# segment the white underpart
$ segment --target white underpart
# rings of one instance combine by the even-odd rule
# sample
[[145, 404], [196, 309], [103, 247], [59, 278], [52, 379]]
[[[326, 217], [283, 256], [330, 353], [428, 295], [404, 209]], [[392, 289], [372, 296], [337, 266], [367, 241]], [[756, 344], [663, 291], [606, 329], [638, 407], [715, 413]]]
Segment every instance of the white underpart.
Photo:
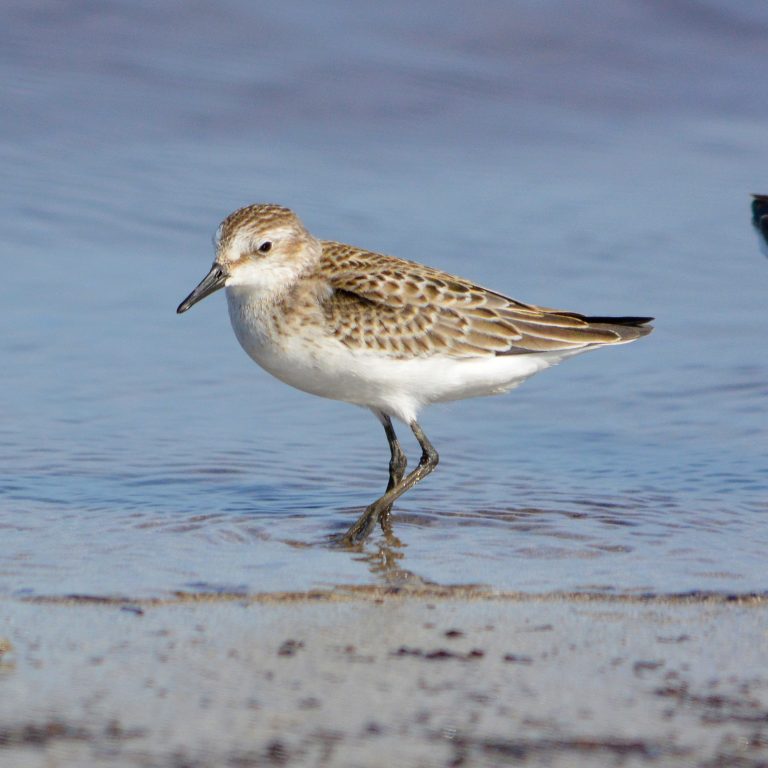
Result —
[[226, 290], [231, 323], [241, 345], [253, 360], [281, 381], [312, 394], [380, 410], [407, 423], [413, 421], [422, 407], [435, 403], [507, 392], [529, 377], [574, 354], [586, 351], [590, 347], [560, 352], [539, 353], [464, 359], [456, 359], [438, 355], [407, 360], [392, 358], [376, 352], [351, 350], [333, 337], [321, 336], [320, 325], [316, 336], [309, 335], [307, 326], [303, 328], [304, 335], [287, 338], [273, 334], [270, 317], [274, 303], [264, 297], [268, 295], [267, 283], [277, 286], [282, 278], [271, 269], [262, 274], [249, 274], [254, 282], [228, 280]]

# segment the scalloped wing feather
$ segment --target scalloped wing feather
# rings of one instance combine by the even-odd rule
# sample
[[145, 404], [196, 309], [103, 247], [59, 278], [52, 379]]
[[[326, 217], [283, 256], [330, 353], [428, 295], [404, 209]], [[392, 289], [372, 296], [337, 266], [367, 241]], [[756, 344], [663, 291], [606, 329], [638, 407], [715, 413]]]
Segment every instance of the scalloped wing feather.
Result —
[[650, 332], [649, 326], [641, 326], [642, 318], [625, 318], [637, 321], [637, 325], [621, 325], [622, 318], [597, 318], [595, 323], [583, 315], [521, 303], [459, 277], [420, 264], [330, 241], [322, 241], [323, 253], [318, 275], [328, 282], [333, 290], [323, 304], [323, 310], [334, 335], [347, 346], [384, 352], [394, 357], [444, 355], [456, 358], [471, 358], [577, 349], [597, 345], [626, 343]]

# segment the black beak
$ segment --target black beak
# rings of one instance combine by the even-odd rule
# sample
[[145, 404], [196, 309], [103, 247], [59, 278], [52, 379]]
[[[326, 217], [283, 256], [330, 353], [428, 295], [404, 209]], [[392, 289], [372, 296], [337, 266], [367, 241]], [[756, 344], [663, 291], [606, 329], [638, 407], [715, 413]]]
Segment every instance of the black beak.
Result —
[[196, 303], [223, 287], [227, 276], [218, 263], [214, 263], [210, 271], [205, 277], [185, 299], [181, 302], [176, 311], [179, 315], [186, 311]]

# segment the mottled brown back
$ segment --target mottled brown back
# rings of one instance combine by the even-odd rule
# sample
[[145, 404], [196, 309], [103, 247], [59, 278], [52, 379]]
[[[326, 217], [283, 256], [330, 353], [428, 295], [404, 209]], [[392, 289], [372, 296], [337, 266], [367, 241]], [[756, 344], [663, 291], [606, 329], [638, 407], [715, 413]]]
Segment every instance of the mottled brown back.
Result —
[[323, 255], [317, 276], [329, 281], [333, 291], [322, 307], [335, 336], [347, 346], [388, 353], [394, 357], [442, 355], [470, 358], [576, 349], [594, 345], [625, 343], [650, 333], [649, 318], [589, 318], [579, 314], [525, 304], [478, 286], [467, 280], [419, 264], [330, 241], [322, 241]]

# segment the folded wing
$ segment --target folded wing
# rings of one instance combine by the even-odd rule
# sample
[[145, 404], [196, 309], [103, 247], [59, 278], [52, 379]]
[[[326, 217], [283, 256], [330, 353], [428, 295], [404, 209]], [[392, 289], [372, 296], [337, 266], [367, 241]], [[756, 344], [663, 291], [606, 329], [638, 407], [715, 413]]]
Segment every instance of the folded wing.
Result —
[[341, 342], [351, 347], [371, 349], [397, 357], [441, 355], [469, 358], [579, 349], [590, 346], [627, 343], [651, 332], [650, 318], [626, 317], [592, 317], [522, 303], [476, 285], [469, 281], [419, 264], [326, 240], [321, 270], [333, 289], [323, 307], [333, 332]]

